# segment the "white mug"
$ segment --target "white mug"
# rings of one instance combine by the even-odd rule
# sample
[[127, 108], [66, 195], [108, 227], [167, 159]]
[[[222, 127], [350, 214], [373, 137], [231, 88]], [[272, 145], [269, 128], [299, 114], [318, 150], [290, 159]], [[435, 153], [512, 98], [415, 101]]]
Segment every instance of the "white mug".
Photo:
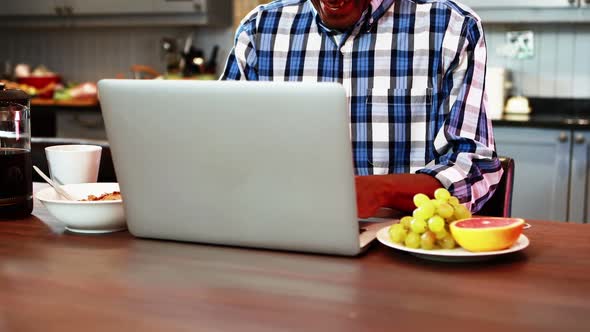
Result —
[[102, 147], [93, 145], [60, 145], [47, 147], [45, 149], [51, 179], [62, 184], [89, 183], [97, 182], [101, 156]]

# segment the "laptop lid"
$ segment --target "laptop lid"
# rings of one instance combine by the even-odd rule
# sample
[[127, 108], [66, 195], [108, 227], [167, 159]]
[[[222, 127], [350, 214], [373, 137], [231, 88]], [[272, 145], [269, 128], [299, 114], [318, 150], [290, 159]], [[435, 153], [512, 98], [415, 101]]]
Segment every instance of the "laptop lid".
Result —
[[356, 207], [353, 166], [345, 92], [342, 86], [332, 83], [293, 83], [259, 82], [129, 80], [104, 80], [99, 82], [100, 100], [116, 172], [121, 186], [129, 231], [136, 236], [163, 239], [331, 254], [354, 255], [360, 251]]

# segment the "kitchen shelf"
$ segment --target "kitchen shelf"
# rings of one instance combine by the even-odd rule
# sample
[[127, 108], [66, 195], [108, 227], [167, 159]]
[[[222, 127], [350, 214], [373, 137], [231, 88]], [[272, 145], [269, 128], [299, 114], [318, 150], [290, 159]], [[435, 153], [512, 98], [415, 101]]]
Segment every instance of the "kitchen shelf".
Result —
[[19, 4], [10, 4], [0, 15], [0, 27], [31, 28], [35, 29], [42, 28], [98, 27], [152, 27], [175, 26], [196, 26], [229, 27], [232, 23], [232, 0], [197, 0], [180, 1], [156, 0], [143, 2], [136, 0], [132, 3], [122, 3], [114, 0], [98, 5], [90, 0], [80, 0], [73, 2], [56, 0], [55, 5], [50, 4], [45, 0], [17, 0], [26, 2]]
[[484, 9], [476, 9], [477, 14], [481, 17], [484, 24], [528, 24], [532, 23], [543, 24], [559, 23], [582, 24], [590, 24], [590, 8], [569, 8], [553, 9], [549, 8], [511, 9]]
[[175, 26], [231, 26], [231, 18], [229, 14], [223, 15], [214, 15], [214, 13], [172, 13], [174, 14], [116, 15], [85, 15], [64, 17], [56, 16], [21, 16], [3, 17], [0, 21], [0, 27], [37, 28], [58, 28], [91, 27], [152, 27]]

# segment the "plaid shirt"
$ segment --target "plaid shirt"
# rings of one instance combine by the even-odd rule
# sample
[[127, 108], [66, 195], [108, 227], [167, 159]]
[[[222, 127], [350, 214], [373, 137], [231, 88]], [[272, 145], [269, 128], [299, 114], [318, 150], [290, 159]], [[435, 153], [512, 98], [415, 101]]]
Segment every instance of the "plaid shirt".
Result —
[[[484, 83], [487, 55], [481, 20], [470, 9], [456, 2], [443, 0], [373, 0], [372, 5], [355, 26], [341, 34], [324, 27], [310, 0], [280, 0], [256, 7], [243, 21], [237, 31], [234, 46], [221, 79], [235, 80], [288, 81], [314, 82], [319, 81], [339, 82], [346, 88], [349, 106], [355, 170], [358, 175], [397, 173], [422, 173], [434, 176], [472, 211], [478, 211], [493, 192], [503, 172], [496, 154], [491, 122], [485, 114], [486, 101]], [[339, 42], [333, 37], [340, 34]]]

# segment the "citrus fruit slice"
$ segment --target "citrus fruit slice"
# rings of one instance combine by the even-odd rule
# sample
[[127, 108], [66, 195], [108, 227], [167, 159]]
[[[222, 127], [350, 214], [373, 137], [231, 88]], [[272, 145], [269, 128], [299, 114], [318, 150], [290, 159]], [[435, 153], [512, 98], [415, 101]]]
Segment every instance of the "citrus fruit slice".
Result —
[[475, 217], [456, 221], [450, 224], [450, 228], [452, 235], [460, 246], [467, 250], [474, 252], [493, 251], [506, 249], [512, 246], [517, 240], [521, 234], [525, 223], [524, 219], [516, 218], [503, 218]]

